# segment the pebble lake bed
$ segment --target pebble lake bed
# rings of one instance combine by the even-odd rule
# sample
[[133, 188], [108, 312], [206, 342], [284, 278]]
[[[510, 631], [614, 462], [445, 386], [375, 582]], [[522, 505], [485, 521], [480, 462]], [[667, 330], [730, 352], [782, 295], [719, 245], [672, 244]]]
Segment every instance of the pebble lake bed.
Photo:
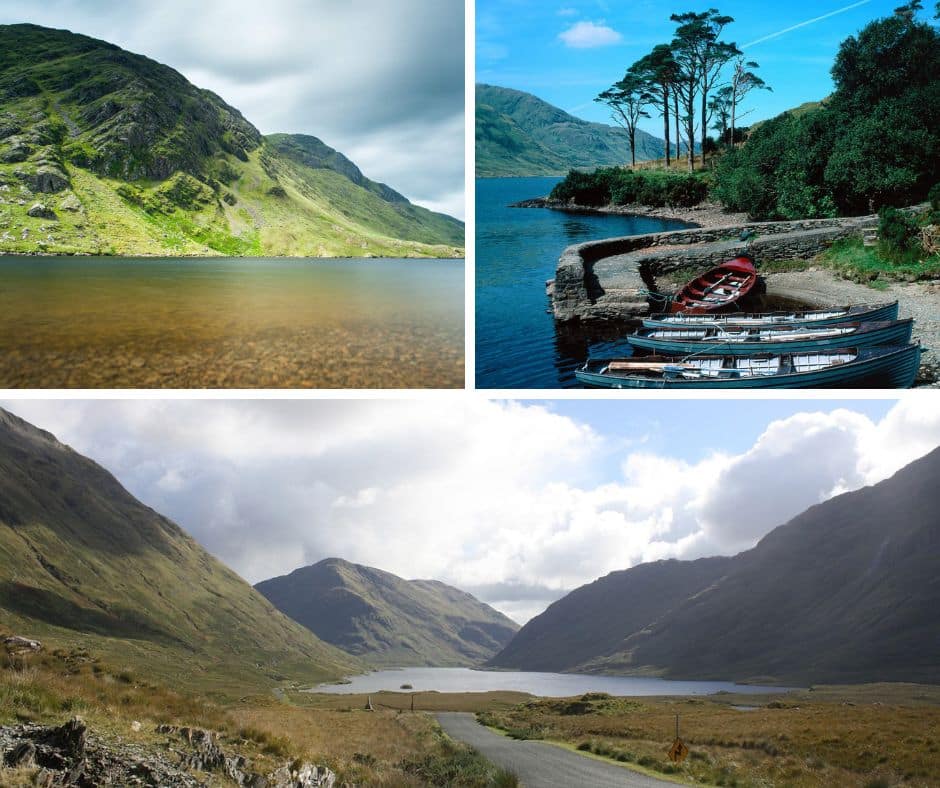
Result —
[[203, 259], [0, 256], [0, 386], [11, 388], [458, 388], [464, 379], [464, 268], [462, 260], [382, 259], [211, 258]]

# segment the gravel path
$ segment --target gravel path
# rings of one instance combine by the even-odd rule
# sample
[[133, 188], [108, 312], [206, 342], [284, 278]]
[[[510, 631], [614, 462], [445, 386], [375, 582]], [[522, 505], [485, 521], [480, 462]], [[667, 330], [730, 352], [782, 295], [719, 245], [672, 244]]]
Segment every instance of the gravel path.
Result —
[[940, 282], [891, 282], [885, 290], [875, 290], [870, 287], [837, 277], [828, 271], [820, 269], [810, 269], [805, 271], [769, 274], [765, 275], [768, 291], [780, 296], [797, 299], [818, 306], [858, 303], [876, 303], [899, 300], [899, 318], [913, 317], [915, 321], [913, 337], [924, 349], [916, 388], [940, 388]]
[[590, 758], [544, 742], [516, 740], [496, 734], [476, 722], [474, 715], [465, 713], [440, 713], [437, 718], [445, 732], [453, 738], [472, 746], [490, 761], [515, 773], [525, 788], [639, 788], [675, 788], [675, 783], [660, 780], [611, 764]]

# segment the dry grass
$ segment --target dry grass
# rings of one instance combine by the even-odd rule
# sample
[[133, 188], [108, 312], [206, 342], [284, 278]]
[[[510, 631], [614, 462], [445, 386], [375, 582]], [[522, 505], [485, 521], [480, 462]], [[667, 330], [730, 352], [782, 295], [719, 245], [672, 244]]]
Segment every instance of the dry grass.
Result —
[[[787, 785], [799, 788], [824, 784], [863, 788], [883, 779], [888, 785], [927, 786], [940, 784], [940, 693], [937, 689], [905, 685], [877, 685], [859, 688], [832, 688], [777, 697], [732, 696], [703, 699], [598, 699], [590, 702], [543, 700], [520, 705], [513, 710], [482, 715], [484, 722], [495, 724], [521, 738], [539, 738], [562, 741], [625, 763], [633, 763], [690, 781], [739, 786]], [[692, 751], [688, 760], [677, 768], [666, 759], [666, 752], [675, 734], [675, 714], [680, 714], [681, 735]], [[759, 705], [756, 710], [738, 710], [732, 703]]]
[[291, 701], [297, 704], [322, 709], [347, 710], [359, 710], [364, 708], [370, 697], [375, 708], [393, 710], [410, 711], [413, 696], [415, 711], [438, 712], [444, 711], [465, 712], [480, 712], [507, 709], [534, 698], [529, 693], [502, 691], [455, 693], [443, 693], [434, 691], [409, 693], [383, 691], [372, 694], [340, 694], [299, 692], [291, 694]]
[[[649, 160], [639, 162], [634, 166], [629, 166], [628, 169], [632, 169], [637, 171], [660, 170], [666, 170], [666, 165], [665, 158]], [[686, 155], [684, 151], [679, 158], [671, 157], [669, 170], [673, 172], [688, 172], [688, 163]], [[702, 167], [702, 158], [701, 154], [696, 154], [694, 158], [694, 168], [696, 172], [701, 171]], [[709, 154], [706, 164], [709, 168], [713, 161], [717, 158], [715, 154]]]
[[[423, 764], [452, 774], [473, 766], [473, 776], [465, 781], [459, 777], [445, 784], [483, 788], [495, 783], [498, 772], [483, 759], [446, 740], [431, 715], [379, 707], [375, 712], [349, 708], [352, 696], [313, 696], [293, 692], [291, 696], [315, 701], [302, 706], [270, 695], [245, 696], [235, 701], [217, 701], [186, 692], [179, 692], [140, 677], [131, 668], [111, 666], [83, 650], [60, 651], [0, 663], [0, 724], [28, 721], [46, 724], [60, 724], [75, 713], [83, 717], [97, 736], [166, 747], [166, 737], [154, 732], [160, 722], [217, 730], [224, 748], [250, 758], [258, 772], [270, 771], [287, 760], [298, 758], [329, 766], [343, 782], [389, 788], [406, 788], [428, 785], [428, 779], [414, 770]], [[0, 786], [28, 784], [32, 771], [21, 773], [0, 769]], [[513, 694], [513, 698], [489, 699], [490, 708], [507, 708], [528, 696]], [[478, 697], [471, 709], [470, 699], [463, 699], [458, 707], [471, 710], [485, 707]], [[141, 722], [139, 732], [132, 728], [133, 721]], [[342, 703], [330, 707], [329, 698]]]

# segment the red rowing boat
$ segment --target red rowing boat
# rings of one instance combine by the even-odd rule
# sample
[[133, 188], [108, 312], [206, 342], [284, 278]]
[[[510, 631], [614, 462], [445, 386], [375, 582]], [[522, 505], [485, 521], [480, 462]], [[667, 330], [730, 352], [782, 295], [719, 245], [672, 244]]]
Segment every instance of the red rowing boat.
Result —
[[701, 314], [718, 311], [734, 303], [747, 294], [757, 282], [757, 274], [753, 259], [747, 255], [742, 255], [725, 262], [703, 274], [682, 287], [670, 305], [670, 313]]

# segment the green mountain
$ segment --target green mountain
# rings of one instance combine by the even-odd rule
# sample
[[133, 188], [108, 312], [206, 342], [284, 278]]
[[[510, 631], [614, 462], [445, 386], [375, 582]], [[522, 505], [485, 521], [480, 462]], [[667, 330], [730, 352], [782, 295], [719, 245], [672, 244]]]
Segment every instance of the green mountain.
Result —
[[424, 580], [406, 580], [384, 571], [331, 558], [257, 584], [255, 588], [280, 610], [328, 642], [377, 666], [464, 666], [482, 663], [505, 645], [519, 628], [513, 621], [469, 594], [436, 581]]
[[208, 553], [174, 523], [134, 499], [108, 471], [7, 411], [0, 410], [0, 619], [6, 631], [43, 640], [48, 647], [87, 648], [117, 666], [140, 667], [144, 673], [205, 690], [234, 691], [272, 687], [286, 680], [316, 682], [354, 672], [363, 667], [356, 659], [327, 644], [273, 608], [258, 592]]
[[463, 222], [413, 205], [394, 190], [365, 178], [351, 161], [313, 136], [276, 134], [265, 138], [241, 113], [211, 92], [194, 86], [172, 68], [98, 40], [60, 30], [20, 24], [0, 26], [0, 252], [96, 253], [130, 255], [461, 256], [464, 239]]
[[788, 683], [939, 682], [937, 609], [940, 605], [940, 580], [935, 559], [940, 551], [940, 519], [937, 515], [940, 454], [939, 448], [881, 483], [816, 505], [763, 538], [755, 548], [731, 558], [660, 562], [617, 572], [574, 591], [527, 624], [490, 664], [521, 669], [660, 673], [670, 677], [729, 679], [769, 679]]
[[[570, 169], [592, 169], [602, 166], [619, 166], [631, 162], [628, 133], [622, 128], [579, 119], [526, 92], [477, 83], [476, 93], [476, 177], [548, 175], [566, 174]], [[664, 156], [664, 141], [638, 130], [636, 160], [658, 159]]]

